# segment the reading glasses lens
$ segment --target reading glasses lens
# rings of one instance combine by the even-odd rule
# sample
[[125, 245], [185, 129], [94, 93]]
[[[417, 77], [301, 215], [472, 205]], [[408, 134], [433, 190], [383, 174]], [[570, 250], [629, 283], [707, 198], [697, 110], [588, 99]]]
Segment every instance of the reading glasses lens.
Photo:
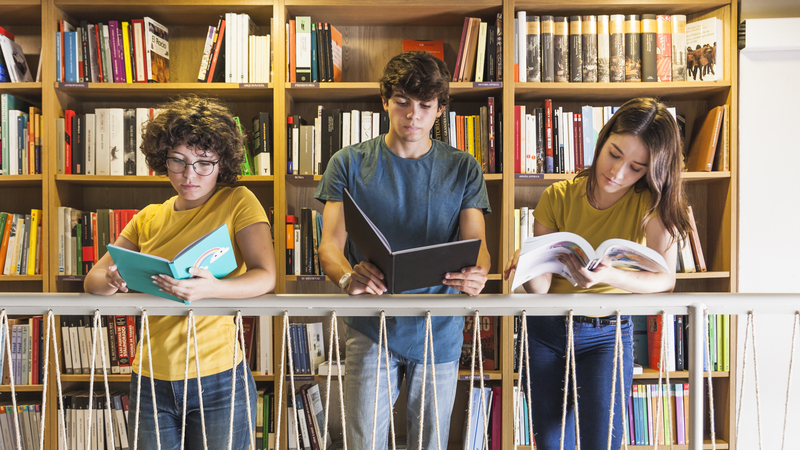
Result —
[[169, 170], [174, 173], [183, 173], [185, 170], [187, 165], [191, 165], [196, 173], [201, 176], [209, 176], [213, 171], [215, 165], [220, 161], [197, 161], [191, 164], [189, 164], [180, 159], [172, 158], [166, 158], [166, 165]]

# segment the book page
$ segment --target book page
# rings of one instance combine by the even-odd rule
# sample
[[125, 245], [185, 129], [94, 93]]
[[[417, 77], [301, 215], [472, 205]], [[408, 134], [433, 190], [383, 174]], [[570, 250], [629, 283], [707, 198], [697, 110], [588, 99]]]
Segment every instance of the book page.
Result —
[[643, 245], [630, 241], [622, 239], [612, 239], [604, 242], [598, 249], [598, 255], [608, 256], [611, 259], [613, 267], [634, 270], [653, 272], [670, 272], [664, 257], [656, 251]]

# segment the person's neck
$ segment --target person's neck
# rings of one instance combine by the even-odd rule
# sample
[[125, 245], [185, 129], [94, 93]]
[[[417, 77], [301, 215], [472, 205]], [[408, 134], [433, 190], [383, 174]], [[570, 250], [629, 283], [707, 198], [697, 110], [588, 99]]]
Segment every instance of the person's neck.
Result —
[[426, 155], [430, 150], [432, 146], [432, 142], [430, 138], [426, 138], [417, 142], [410, 142], [400, 139], [395, 135], [390, 132], [385, 135], [384, 141], [389, 150], [404, 159], [418, 159]]
[[624, 191], [611, 194], [603, 192], [599, 187], [596, 187], [595, 192], [595, 201], [593, 205], [592, 205], [595, 209], [602, 210], [608, 209], [618, 202], [622, 197], [624, 197], [633, 186]]

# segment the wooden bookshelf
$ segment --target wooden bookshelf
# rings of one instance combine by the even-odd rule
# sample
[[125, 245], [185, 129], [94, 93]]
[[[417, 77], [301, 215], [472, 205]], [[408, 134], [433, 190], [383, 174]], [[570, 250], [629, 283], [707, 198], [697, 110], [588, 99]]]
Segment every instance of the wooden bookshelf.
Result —
[[[285, 274], [285, 217], [307, 206], [321, 211], [323, 206], [312, 197], [321, 177], [286, 176], [286, 116], [292, 113], [314, 118], [317, 107], [381, 111], [378, 79], [387, 60], [401, 51], [401, 39], [439, 39], [445, 42], [444, 60], [453, 70], [465, 15], [492, 21], [498, 12], [504, 15], [503, 83], [489, 86], [467, 82], [451, 83], [452, 104], [461, 112], [472, 114], [492, 95], [503, 117], [504, 174], [485, 174], [492, 211], [486, 218], [487, 244], [493, 262], [485, 292], [510, 294], [510, 284], [502, 280], [501, 271], [514, 249], [513, 208], [535, 205], [546, 187], [574, 174], [514, 175], [513, 169], [513, 106], [519, 104], [537, 108], [545, 98], [569, 111], [578, 111], [582, 105], [618, 105], [635, 96], [657, 96], [686, 116], [686, 137], [691, 136], [694, 119], [714, 106], [729, 105], [731, 130], [738, 129], [738, 65], [736, 46], [738, 4], [732, 0], [578, 1], [544, 0], [411, 0], [407, 1], [355, 0], [201, 0], [164, 3], [159, 0], [0, 0], [0, 25], [17, 35], [31, 69], [36, 71], [42, 47], [42, 82], [0, 84], [0, 93], [9, 93], [40, 106], [45, 120], [42, 175], [0, 176], [0, 189], [15, 194], [0, 196], [0, 210], [20, 213], [35, 208], [44, 210], [42, 276], [0, 276], [0, 292], [80, 292], [82, 277], [58, 277], [55, 212], [60, 205], [93, 211], [99, 208], [141, 208], [150, 203], [158, 203], [175, 194], [165, 177], [107, 177], [57, 174], [55, 121], [67, 108], [83, 113], [106, 107], [152, 107], [167, 99], [190, 93], [222, 99], [251, 131], [250, 118], [264, 110], [273, 116], [273, 177], [244, 177], [241, 182], [255, 193], [266, 209], [274, 208], [274, 242], [278, 271], [276, 293], [340, 293], [337, 287], [325, 277], [308, 278]], [[715, 16], [723, 19], [725, 35], [723, 81], [648, 83], [518, 83], [513, 81], [513, 18], [519, 10], [537, 15], [608, 14], [686, 14], [689, 21]], [[170, 84], [57, 84], [54, 38], [58, 20], [101, 22], [150, 16], [170, 29]], [[683, 173], [687, 193], [694, 210], [709, 272], [677, 275], [676, 292], [735, 292], [737, 288], [738, 135], [730, 133], [730, 172]], [[274, 81], [260, 86], [195, 82], [207, 27], [225, 12], [249, 13], [257, 25], [257, 34], [272, 34]], [[285, 82], [285, 22], [301, 14], [333, 24], [344, 34], [343, 82], [301, 87]], [[728, 448], [735, 434], [734, 416], [736, 373], [713, 372], [718, 448]], [[500, 369], [489, 373], [489, 381], [503, 388], [503, 418], [512, 417], [513, 356], [513, 317], [504, 317], [499, 321]], [[504, 420], [502, 439], [505, 445], [513, 441], [512, 421]], [[62, 375], [62, 380], [88, 385], [89, 375]], [[260, 387], [276, 381], [275, 375], [257, 375]], [[281, 321], [273, 320], [274, 342], [280, 342]], [[55, 408], [48, 408], [48, 428], [55, 431]], [[460, 447], [460, 433], [452, 432], [449, 447]], [[19, 392], [41, 392], [41, 386], [17, 386]], [[731, 348], [736, 348], [735, 319], [731, 321]], [[55, 432], [46, 438], [46, 448], [56, 448]], [[48, 389], [48, 403], [56, 404], [56, 389]], [[112, 375], [115, 383], [127, 383], [128, 375]], [[636, 379], [652, 379], [654, 374], [646, 372]], [[463, 412], [453, 415], [453, 423], [463, 419]], [[731, 351], [731, 367], [735, 367], [736, 353]], [[685, 373], [677, 372], [670, 378], [681, 378]], [[276, 351], [274, 368], [280, 368]]]

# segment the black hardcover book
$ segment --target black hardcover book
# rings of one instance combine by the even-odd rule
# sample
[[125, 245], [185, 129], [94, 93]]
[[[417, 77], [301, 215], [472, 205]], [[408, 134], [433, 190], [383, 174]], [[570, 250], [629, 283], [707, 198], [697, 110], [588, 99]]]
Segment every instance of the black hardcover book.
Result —
[[540, 27], [540, 20], [539, 16], [531, 15], [526, 17], [527, 26], [526, 45], [526, 82], [541, 82], [541, 64]]
[[[229, 33], [227, 31], [227, 27], [223, 27], [222, 33], [219, 35], [217, 39], [223, 41], [219, 43], [220, 48], [217, 55], [217, 59], [213, 74], [209, 74], [212, 78], [211, 77], [212, 82], [225, 82], [225, 41]], [[226, 23], [223, 19], [221, 23]], [[213, 60], [213, 54], [212, 56], [212, 62]]]
[[625, 82], [641, 82], [641, 68], [642, 62], [641, 57], [639, 19], [639, 15], [625, 15]]
[[79, 71], [78, 76], [78, 82], [89, 82], [93, 81], [91, 78], [91, 67], [89, 59], [89, 27], [87, 21], [80, 21], [81, 41], [81, 56], [82, 70]]
[[568, 18], [563, 16], [556, 16], [554, 19], [554, 35], [553, 39], [554, 59], [554, 82], [570, 82], [569, 51], [569, 27]]
[[597, 25], [597, 18], [592, 14], [587, 16], [582, 16], [582, 41], [583, 63], [583, 82], [598, 82], [598, 48]]
[[489, 25], [487, 26], [486, 58], [484, 68], [484, 81], [488, 82], [492, 82], [496, 81], [497, 49], [497, 27], [494, 25]]
[[680, 315], [674, 315], [675, 352], [676, 371], [685, 371], [684, 356], [684, 340], [685, 338], [683, 333], [684, 329], [684, 316]]
[[331, 32], [329, 23], [324, 23], [323, 26], [323, 42], [322, 42], [325, 53], [325, 77], [324, 81], [331, 82], [333, 81], [333, 70], [332, 49]]
[[562, 173], [560, 163], [561, 159], [560, 157], [561, 151], [559, 139], [559, 129], [560, 115], [557, 108], [553, 108], [552, 115], [552, 130], [553, 152], [553, 173], [557, 174]]
[[387, 111], [381, 111], [380, 114], [380, 134], [384, 134], [388, 133], [390, 124], [388, 113]]
[[553, 16], [546, 15], [541, 17], [541, 31], [540, 35], [541, 49], [541, 82], [554, 82], [554, 60], [553, 37], [554, 25]]
[[94, 244], [92, 223], [91, 216], [91, 212], [87, 211], [82, 211], [82, 221], [83, 225], [82, 230], [82, 249], [79, 250], [83, 252], [82, 265], [83, 263], [83, 273], [87, 275], [93, 266], [94, 262]]
[[320, 175], [324, 173], [331, 158], [336, 152], [342, 148], [342, 119], [343, 113], [341, 109], [324, 109], [322, 117], [322, 131], [321, 160]]
[[475, 266], [478, 256], [481, 243], [480, 239], [474, 239], [438, 244], [392, 252], [388, 241], [355, 202], [347, 189], [344, 189], [343, 196], [346, 229], [349, 236], [365, 259], [379, 268], [384, 275], [384, 283], [389, 294], [396, 294], [415, 289], [441, 285], [446, 273], [459, 271], [465, 267]]
[[657, 76], [657, 33], [658, 29], [656, 15], [652, 14], [642, 14], [641, 29], [641, 81], [646, 82], [654, 82], [658, 81]]
[[545, 173], [545, 134], [544, 113], [543, 108], [535, 108], [536, 123], [537, 129], [536, 155], [537, 159], [537, 173]]
[[611, 15], [609, 25], [609, 74], [610, 82], [625, 82], [625, 16], [621, 15]]
[[85, 174], [84, 166], [85, 152], [85, 141], [84, 137], [85, 129], [85, 115], [74, 115], [71, 122], [72, 130], [72, 157], [71, 166], [72, 174]]
[[256, 175], [272, 175], [272, 143], [271, 132], [272, 122], [270, 113], [266, 112], [259, 112], [253, 119], [253, 158], [255, 166]]
[[570, 16], [569, 21], [569, 65], [570, 75], [569, 80], [572, 82], [583, 82], [583, 62], [582, 39], [582, 20], [581, 16]]
[[129, 108], [123, 110], [123, 136], [124, 140], [123, 149], [123, 153], [124, 175], [136, 175], [136, 159], [137, 155], [136, 148], [136, 110]]
[[312, 212], [310, 208], [301, 208], [300, 220], [301, 236], [301, 247], [300, 251], [301, 257], [301, 275], [314, 275], [313, 237], [314, 227], [312, 220]]

